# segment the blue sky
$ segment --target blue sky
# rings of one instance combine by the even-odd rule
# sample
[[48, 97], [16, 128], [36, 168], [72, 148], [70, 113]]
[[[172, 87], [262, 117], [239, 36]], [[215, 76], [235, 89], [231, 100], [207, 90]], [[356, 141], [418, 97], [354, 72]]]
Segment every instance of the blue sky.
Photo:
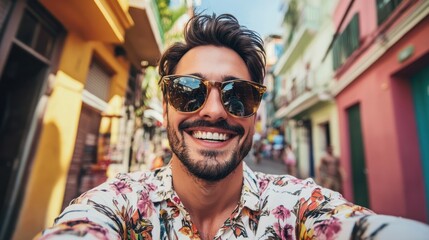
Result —
[[[281, 25], [284, 10], [281, 10], [284, 0], [201, 0], [201, 5], [197, 8], [197, 12], [204, 10], [205, 13], [210, 14], [214, 12], [217, 14], [225, 13], [229, 13], [235, 16], [239, 20], [240, 24], [245, 26], [249, 29], [256, 31], [264, 38], [270, 34], [281, 34]], [[171, 0], [173, 2], [179, 0]]]

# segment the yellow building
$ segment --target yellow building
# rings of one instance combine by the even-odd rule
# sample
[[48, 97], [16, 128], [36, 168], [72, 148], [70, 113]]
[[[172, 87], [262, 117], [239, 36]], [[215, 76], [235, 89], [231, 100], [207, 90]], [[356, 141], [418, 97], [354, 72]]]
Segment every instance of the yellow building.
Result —
[[5, 0], [0, 3], [0, 206], [0, 239], [31, 239], [42, 229], [51, 225], [64, 206], [78, 193], [102, 180], [104, 175], [103, 163], [113, 162], [125, 165], [128, 130], [133, 119], [133, 107], [138, 99], [143, 67], [156, 64], [162, 50], [162, 32], [160, 28], [158, 12], [154, 0], [69, 0], [65, 1], [49, 0]]

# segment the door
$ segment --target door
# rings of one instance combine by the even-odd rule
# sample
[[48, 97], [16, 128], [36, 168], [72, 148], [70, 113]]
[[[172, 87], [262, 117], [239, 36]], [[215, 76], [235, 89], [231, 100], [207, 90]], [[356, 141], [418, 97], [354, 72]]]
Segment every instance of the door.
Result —
[[35, 1], [26, 1], [22, 0], [14, 1], [0, 0], [0, 7], [0, 239], [9, 239], [14, 227], [15, 221], [20, 208], [32, 159], [32, 154], [37, 145], [38, 135], [41, 125], [42, 112], [36, 112], [36, 106], [39, 110], [43, 109], [43, 101], [39, 101], [47, 85], [46, 79], [54, 64], [59, 37], [62, 32], [61, 26]]
[[68, 206], [71, 201], [85, 191], [89, 190], [92, 186], [86, 187], [87, 183], [83, 181], [83, 177], [89, 173], [92, 164], [97, 163], [97, 145], [98, 135], [101, 118], [101, 114], [96, 110], [83, 103], [79, 121], [74, 152], [70, 166], [67, 180], [63, 203], [63, 209]]
[[320, 133], [322, 138], [321, 140], [322, 144], [321, 144], [323, 152], [324, 151], [325, 151], [327, 147], [332, 145], [331, 141], [330, 126], [330, 122], [326, 122], [319, 125], [320, 127]]
[[[91, 165], [97, 163], [97, 147], [99, 139], [99, 130], [101, 119], [101, 113], [105, 109], [98, 109], [95, 105], [91, 106], [91, 103], [84, 98], [81, 112], [79, 122], [74, 152], [68, 174], [65, 193], [63, 203], [63, 208], [67, 206], [71, 200], [77, 197], [82, 193], [96, 186], [99, 181], [97, 179], [104, 178], [104, 176], [100, 176], [92, 172]], [[111, 78], [111, 74], [95, 57], [92, 61], [85, 86], [86, 95], [91, 95], [92, 99], [97, 99], [98, 102], [102, 102], [107, 105], [109, 94]]]
[[354, 195], [354, 202], [359, 205], [369, 208], [368, 188], [367, 183], [364, 148], [363, 141], [361, 123], [360, 109], [360, 105], [357, 104], [347, 109], [348, 125], [349, 138], [352, 174], [353, 189]]
[[[35, 58], [30, 54], [18, 47], [14, 46], [11, 51], [10, 55], [0, 80], [0, 197], [0, 206], [4, 206], [6, 199], [9, 195], [8, 192], [13, 191], [9, 187], [13, 182], [18, 170], [20, 157], [24, 150], [24, 143], [34, 108], [40, 93], [46, 71], [48, 66]], [[26, 66], [24, 69], [20, 66]]]
[[423, 175], [425, 179], [425, 187], [427, 216], [429, 216], [429, 64], [426, 68], [417, 73], [413, 76], [411, 81], [414, 104], [416, 114], [416, 118], [417, 124], [421, 158], [423, 170]]

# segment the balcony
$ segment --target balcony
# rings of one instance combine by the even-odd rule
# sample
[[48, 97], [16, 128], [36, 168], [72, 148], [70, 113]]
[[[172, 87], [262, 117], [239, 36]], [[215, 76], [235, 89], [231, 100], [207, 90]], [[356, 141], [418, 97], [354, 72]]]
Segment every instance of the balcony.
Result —
[[158, 10], [154, 0], [129, 0], [129, 12], [135, 24], [126, 31], [125, 38], [125, 44], [124, 46], [128, 57], [134, 65], [138, 68], [140, 67], [142, 61], [146, 61], [148, 65], [155, 66], [157, 63], [163, 50], [164, 34], [162, 29]]
[[275, 112], [274, 119], [289, 118], [293, 118], [304, 112], [310, 108], [314, 106], [320, 102], [329, 101], [332, 99], [327, 81], [315, 81], [315, 78], [313, 78], [311, 73], [305, 75], [305, 77], [300, 79], [293, 79], [291, 86], [286, 92], [286, 94], [280, 95], [275, 101], [275, 102], [279, 109]]
[[[273, 72], [276, 76], [287, 71], [292, 66], [305, 50], [312, 40], [315, 34], [319, 27], [320, 21], [320, 16], [319, 9], [315, 6], [306, 6], [301, 13], [299, 21], [297, 27], [294, 31], [296, 32], [293, 37], [289, 45], [285, 48], [286, 50], [281, 56], [279, 60], [275, 66]], [[292, 29], [289, 30], [292, 31]]]

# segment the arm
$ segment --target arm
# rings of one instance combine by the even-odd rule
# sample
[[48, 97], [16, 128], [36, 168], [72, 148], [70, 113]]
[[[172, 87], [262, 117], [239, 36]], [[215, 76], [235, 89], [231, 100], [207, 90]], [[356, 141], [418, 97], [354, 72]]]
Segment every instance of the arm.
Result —
[[136, 194], [127, 194], [133, 193], [133, 189], [128, 180], [118, 178], [105, 183], [85, 193], [78, 198], [72, 201], [71, 205], [67, 207], [55, 221], [54, 226], [43, 231], [40, 239], [74, 239], [78, 238], [83, 239], [119, 239], [126, 238], [126, 226], [131, 216], [136, 211], [133, 207], [137, 201]]
[[392, 216], [382, 215], [378, 215], [371, 211], [363, 207], [355, 205], [346, 201], [340, 194], [330, 190], [318, 187], [313, 189], [307, 198], [301, 198], [299, 205], [298, 228], [299, 239], [374, 239], [427, 239], [429, 235], [429, 226], [416, 221]]
[[123, 231], [115, 220], [119, 219], [112, 219], [100, 212], [90, 205], [74, 204], [65, 209], [61, 215], [56, 220], [53, 227], [47, 229], [42, 232], [42, 236], [38, 239], [78, 239], [76, 238], [85, 239], [121, 239], [121, 233]]

